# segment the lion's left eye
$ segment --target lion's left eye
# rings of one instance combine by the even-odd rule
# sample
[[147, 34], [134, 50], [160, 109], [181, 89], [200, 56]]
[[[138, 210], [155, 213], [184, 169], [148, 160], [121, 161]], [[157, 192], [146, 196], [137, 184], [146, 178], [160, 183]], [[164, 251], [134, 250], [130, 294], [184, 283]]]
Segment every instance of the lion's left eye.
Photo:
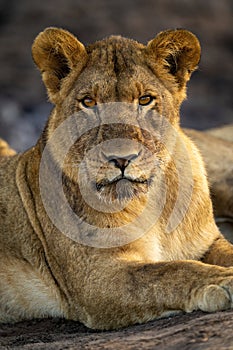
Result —
[[139, 105], [144, 106], [146, 106], [150, 104], [154, 99], [155, 98], [149, 95], [144, 95], [146, 96], [141, 96], [139, 99]]

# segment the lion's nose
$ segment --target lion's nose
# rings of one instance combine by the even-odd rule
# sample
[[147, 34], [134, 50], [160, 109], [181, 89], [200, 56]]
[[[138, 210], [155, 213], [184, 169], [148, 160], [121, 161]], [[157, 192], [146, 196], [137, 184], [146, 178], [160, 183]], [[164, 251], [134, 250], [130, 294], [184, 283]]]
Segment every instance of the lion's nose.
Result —
[[105, 157], [109, 163], [112, 163], [123, 172], [125, 169], [130, 163], [131, 162], [137, 158], [139, 154], [135, 153], [127, 155], [124, 155], [124, 157], [120, 157], [116, 155], [112, 154], [112, 155], [105, 156]]

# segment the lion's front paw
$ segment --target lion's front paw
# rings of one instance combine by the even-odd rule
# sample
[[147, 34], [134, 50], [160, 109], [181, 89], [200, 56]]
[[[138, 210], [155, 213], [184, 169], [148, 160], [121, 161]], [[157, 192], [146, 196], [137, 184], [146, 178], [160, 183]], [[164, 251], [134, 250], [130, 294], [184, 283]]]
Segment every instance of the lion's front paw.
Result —
[[217, 284], [213, 284], [206, 286], [200, 291], [199, 292], [199, 297], [197, 302], [198, 306], [198, 310], [199, 309], [206, 312], [213, 312], [223, 310], [225, 310], [233, 307], [233, 279], [229, 279], [226, 281], [222, 281], [221, 283]]

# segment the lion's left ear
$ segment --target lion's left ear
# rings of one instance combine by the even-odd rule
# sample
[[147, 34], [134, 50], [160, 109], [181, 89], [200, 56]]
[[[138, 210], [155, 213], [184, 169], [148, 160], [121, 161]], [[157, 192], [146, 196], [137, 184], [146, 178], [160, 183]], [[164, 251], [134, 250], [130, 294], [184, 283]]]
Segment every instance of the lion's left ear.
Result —
[[[159, 33], [155, 38], [149, 42], [147, 47], [147, 51], [149, 55], [156, 64], [157, 68], [158, 75], [162, 73], [163, 74], [168, 73], [176, 79], [174, 80], [178, 83], [179, 89], [182, 89], [186, 84], [190, 77], [192, 72], [196, 69], [200, 59], [200, 55], [201, 51], [200, 44], [196, 36], [190, 32], [186, 30], [180, 29], [175, 30], [170, 30]], [[169, 77], [166, 75], [165, 80]]]

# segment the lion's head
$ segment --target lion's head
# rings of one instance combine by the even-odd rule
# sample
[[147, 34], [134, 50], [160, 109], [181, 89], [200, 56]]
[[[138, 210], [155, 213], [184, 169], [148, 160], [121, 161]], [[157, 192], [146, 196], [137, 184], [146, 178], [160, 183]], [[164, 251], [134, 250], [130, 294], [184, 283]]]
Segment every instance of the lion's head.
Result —
[[[42, 150], [58, 129], [63, 130], [56, 138], [56, 145], [51, 145], [53, 161], [62, 163], [65, 191], [74, 210], [87, 219], [103, 227], [111, 227], [125, 222], [141, 211], [150, 187], [161, 185], [162, 177], [161, 170], [172, 169], [176, 172], [171, 154], [179, 132], [179, 107], [186, 95], [186, 84], [199, 61], [200, 55], [200, 46], [196, 36], [185, 30], [168, 30], [159, 34], [145, 46], [134, 41], [118, 36], [113, 36], [86, 47], [67, 31], [49, 27], [36, 38], [32, 50], [34, 60], [40, 70], [51, 101], [55, 106], [40, 141]], [[111, 203], [112, 211], [107, 210]], [[168, 181], [172, 182], [172, 175]], [[172, 186], [176, 187], [175, 180]]]

